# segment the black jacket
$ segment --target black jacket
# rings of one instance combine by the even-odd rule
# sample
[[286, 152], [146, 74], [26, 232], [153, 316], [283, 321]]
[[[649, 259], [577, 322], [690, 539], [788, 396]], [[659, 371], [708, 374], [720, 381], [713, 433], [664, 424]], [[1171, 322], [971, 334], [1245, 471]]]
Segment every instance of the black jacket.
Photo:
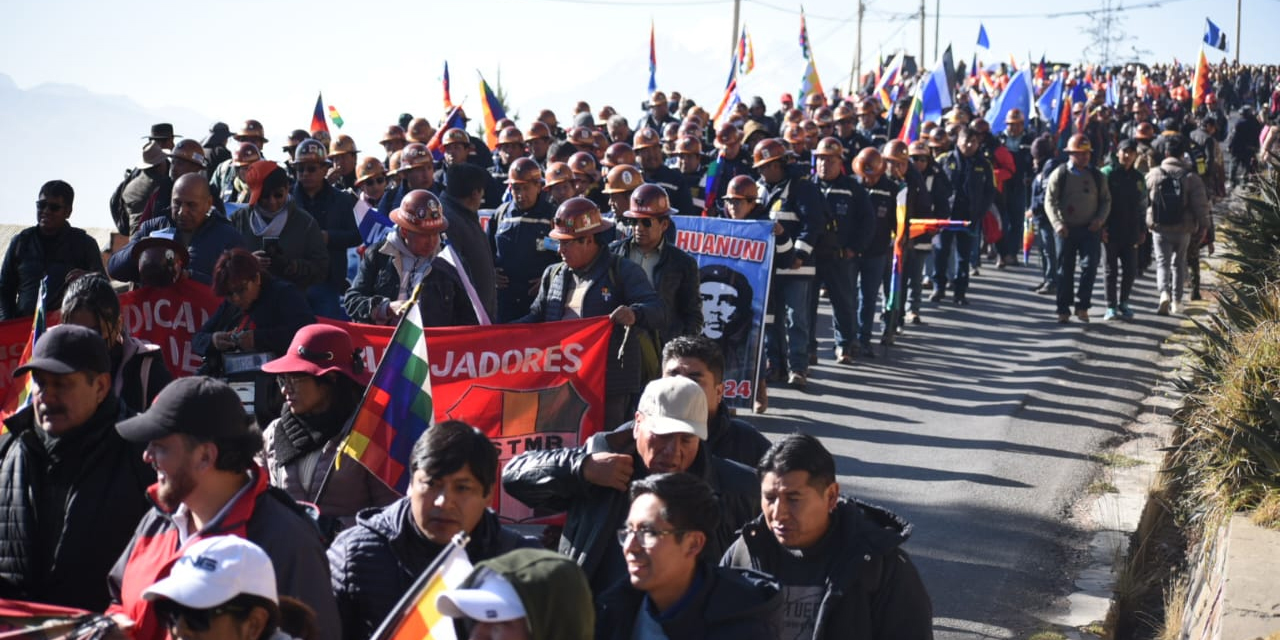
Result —
[[355, 197], [326, 183], [314, 196], [309, 196], [302, 190], [301, 186], [295, 185], [291, 194], [294, 202], [313, 217], [321, 230], [327, 234], [326, 248], [328, 255], [327, 274], [319, 281], [334, 287], [340, 293], [346, 289], [347, 257], [347, 249], [358, 246], [363, 241], [356, 224], [353, 211], [356, 203]]
[[954, 150], [941, 157], [939, 163], [953, 189], [950, 207], [953, 218], [970, 221], [978, 225], [994, 201], [996, 194], [992, 165], [979, 152], [970, 157], [966, 157], [958, 150]]
[[694, 207], [690, 190], [685, 184], [685, 180], [680, 172], [673, 168], [663, 165], [651, 170], [643, 171], [645, 182], [658, 185], [666, 191], [669, 198], [670, 206], [678, 211], [680, 215], [687, 215], [694, 216], [701, 215], [701, 210]]
[[[837, 246], [828, 248], [850, 250], [860, 254], [867, 250], [875, 227], [874, 213], [866, 188], [847, 174], [843, 174], [828, 182], [816, 176], [813, 181], [825, 199], [830, 219], [828, 228]], [[828, 254], [819, 246], [819, 259], [833, 258], [835, 254]]]
[[[374, 312], [384, 303], [398, 298], [400, 287], [400, 275], [391, 256], [382, 251], [388, 240], [384, 239], [364, 252], [355, 278], [343, 297], [343, 305], [354, 322], [374, 323]], [[478, 321], [473, 307], [455, 269], [438, 255], [431, 262], [429, 271], [423, 278], [419, 304], [424, 326], [452, 326], [475, 325]]]
[[[288, 282], [263, 274], [259, 297], [248, 313], [254, 340], [254, 350], [270, 352], [278, 356], [286, 352], [295, 333], [304, 326], [315, 323], [315, 317], [301, 292]], [[192, 338], [192, 348], [196, 354], [208, 358], [216, 352], [212, 345], [212, 333], [219, 331], [232, 331], [238, 328], [245, 315], [238, 307], [224, 300], [209, 319]]]
[[[704, 565], [699, 568], [699, 582], [695, 582], [696, 592], [686, 595], [690, 600], [668, 619], [660, 620], [662, 629], [668, 640], [773, 640], [779, 637], [774, 627], [774, 620], [782, 603], [777, 584], [767, 576], [754, 572]], [[602, 594], [597, 603], [597, 640], [629, 640], [633, 635], [636, 618], [646, 601], [644, 594], [625, 582]]]
[[[833, 517], [833, 527], [827, 535], [834, 536], [831, 548], [839, 550], [838, 555], [825, 563], [824, 594], [816, 614], [813, 639], [837, 638], [859, 638], [871, 640], [925, 640], [933, 638], [931, 601], [910, 558], [900, 547], [911, 534], [911, 525], [891, 512], [847, 498], [840, 498]], [[788, 550], [781, 546], [760, 517], [743, 528], [742, 534], [726, 553], [722, 565], [776, 573], [783, 563], [795, 561]]]
[[[813, 276], [814, 271], [812, 254], [827, 223], [828, 217], [826, 204], [816, 186], [806, 179], [788, 176], [778, 183], [771, 185], [762, 180], [758, 181], [761, 201], [771, 219], [783, 226], [783, 234], [775, 237], [775, 271], [778, 275]], [[791, 266], [797, 256], [803, 262], [801, 267], [792, 270]]]
[[771, 445], [770, 441], [753, 426], [731, 414], [731, 409], [722, 401], [715, 416], [708, 423], [708, 439], [706, 443], [711, 453], [720, 458], [733, 461], [754, 469]]
[[486, 312], [491, 320], [495, 320], [497, 307], [495, 268], [493, 252], [477, 212], [469, 209], [460, 201], [446, 193], [440, 197], [449, 226], [446, 235], [448, 242], [460, 256], [464, 268]]
[[[68, 226], [48, 241], [43, 240], [37, 227], [33, 226], [23, 230], [11, 240], [0, 268], [0, 320], [8, 320], [34, 315], [41, 281], [47, 275], [46, 310], [60, 309], [67, 274], [76, 269], [104, 273], [101, 255], [95, 241], [82, 229]], [[52, 250], [47, 255], [46, 248]]]
[[49, 448], [34, 420], [34, 410], [28, 406], [4, 422], [9, 430], [0, 440], [0, 598], [29, 600], [102, 612], [110, 601], [105, 577], [132, 537], [138, 522], [150, 507], [144, 491], [156, 479], [153, 469], [142, 461], [142, 446], [125, 442], [113, 428], [120, 410], [115, 397], [109, 395], [89, 420]]
[[[582, 464], [591, 454], [605, 452], [631, 454], [635, 462], [633, 480], [648, 474], [638, 453], [630, 423], [613, 431], [592, 436], [584, 446], [557, 450], [527, 451], [510, 460], [502, 472], [502, 485], [509, 495], [531, 507], [569, 512], [558, 550], [582, 565], [594, 593], [600, 593], [615, 583], [626, 579], [624, 560], [614, 533], [625, 521], [631, 503], [627, 493], [589, 483], [582, 477]], [[760, 513], [760, 487], [754, 471], [740, 464], [708, 454], [704, 445], [687, 471], [708, 482], [719, 498], [723, 509], [716, 534], [707, 542], [707, 557], [714, 558], [734, 540], [738, 528]]]
[[[327, 552], [332, 586], [337, 601], [343, 640], [356, 640], [370, 637], [395, 605], [443, 548], [428, 541], [411, 520], [410, 498], [404, 497], [385, 507], [365, 509], [358, 514], [355, 525], [339, 534]], [[466, 549], [469, 559], [473, 564], [517, 548], [538, 546], [535, 540], [502, 528], [495, 513], [488, 509], [477, 526]]]
[[1107, 180], [1112, 199], [1110, 212], [1106, 222], [1107, 242], [1116, 246], [1136, 245], [1140, 236], [1146, 229], [1146, 211], [1148, 207], [1148, 197], [1145, 176], [1133, 169], [1126, 170], [1117, 162], [1106, 166], [1101, 170]]
[[[666, 324], [659, 329], [660, 345], [677, 336], [695, 336], [701, 334], [703, 321], [699, 288], [699, 266], [694, 258], [671, 242], [665, 241], [659, 248], [659, 257], [655, 267], [652, 285], [666, 309]], [[609, 247], [612, 253], [625, 260], [632, 249], [631, 240], [627, 238], [615, 242]]]

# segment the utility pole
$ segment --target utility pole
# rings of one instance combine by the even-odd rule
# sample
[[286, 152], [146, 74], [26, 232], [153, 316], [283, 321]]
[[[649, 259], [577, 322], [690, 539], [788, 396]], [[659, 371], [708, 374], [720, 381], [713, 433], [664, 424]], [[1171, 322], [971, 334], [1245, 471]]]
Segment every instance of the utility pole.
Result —
[[861, 55], [862, 47], [862, 28], [865, 5], [862, 0], [858, 1], [856, 46], [854, 54], [853, 65], [850, 76], [850, 85], [849, 95], [854, 96], [860, 82]]
[[926, 0], [921, 0], [920, 5], [920, 54], [918, 64], [918, 68], [924, 68], [926, 64], [925, 59], [926, 50], [925, 49], [926, 27]]
[[1236, 30], [1235, 37], [1236, 42], [1235, 63], [1239, 65], [1240, 59], [1241, 24], [1241, 0], [1237, 0]]
[[740, 8], [741, 0], [734, 0], [733, 15], [733, 30], [731, 34], [731, 51], [736, 50], [738, 40], [739, 26]]

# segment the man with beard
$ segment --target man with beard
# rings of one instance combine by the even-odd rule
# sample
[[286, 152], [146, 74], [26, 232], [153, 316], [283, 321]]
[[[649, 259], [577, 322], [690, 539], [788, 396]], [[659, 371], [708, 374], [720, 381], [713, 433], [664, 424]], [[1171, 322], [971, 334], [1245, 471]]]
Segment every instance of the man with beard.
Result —
[[0, 438], [0, 476], [3, 480], [0, 504], [6, 515], [0, 522], [0, 536], [5, 542], [0, 558], [0, 597], [97, 610], [107, 606], [108, 594], [101, 580], [85, 580], [86, 576], [102, 577], [131, 538], [133, 528], [149, 506], [142, 491], [154, 478], [154, 472], [141, 462], [140, 449], [121, 439], [113, 428], [120, 408], [112, 391], [110, 355], [105, 341], [92, 329], [71, 324], [52, 327], [35, 344], [31, 359], [13, 373], [15, 377], [30, 371], [33, 385], [32, 402], [5, 421], [8, 432]]
[[330, 589], [324, 542], [307, 513], [283, 491], [270, 487], [266, 470], [254, 463], [254, 456], [262, 447], [262, 433], [245, 414], [237, 393], [222, 381], [194, 375], [174, 381], [163, 390], [147, 412], [118, 423], [115, 428], [126, 441], [147, 444], [142, 459], [156, 470], [158, 482], [146, 490], [155, 507], [143, 516], [130, 543], [107, 577], [112, 604], [106, 611], [136, 640], [162, 640], [167, 632], [157, 618], [154, 603], [142, 598], [143, 591], [166, 575], [190, 542], [218, 535], [238, 535], [260, 546], [272, 560], [280, 593], [297, 598], [317, 612], [320, 637], [329, 640], [341, 638], [334, 596]]

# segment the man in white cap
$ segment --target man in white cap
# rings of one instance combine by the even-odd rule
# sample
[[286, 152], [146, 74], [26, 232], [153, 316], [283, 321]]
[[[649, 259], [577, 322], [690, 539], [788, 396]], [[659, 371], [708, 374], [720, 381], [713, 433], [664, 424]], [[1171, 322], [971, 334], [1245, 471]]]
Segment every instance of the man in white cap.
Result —
[[713, 455], [703, 446], [708, 434], [707, 395], [695, 381], [682, 376], [655, 379], [646, 386], [635, 415], [634, 427], [626, 425], [610, 433], [596, 434], [583, 446], [568, 449], [526, 452], [512, 459], [503, 470], [502, 483], [508, 494], [535, 508], [546, 508], [569, 512], [558, 549], [582, 565], [595, 594], [627, 578], [621, 549], [612, 534], [625, 521], [630, 501], [627, 492], [633, 482], [655, 473], [692, 473], [708, 483], [719, 494], [721, 510], [718, 527], [706, 543], [712, 557], [718, 557], [733, 539], [738, 528], [759, 513], [759, 481], [748, 467]]
[[594, 637], [595, 619], [591, 592], [581, 568], [569, 558], [544, 549], [519, 549], [478, 563], [459, 588], [440, 594], [435, 604], [441, 614], [454, 618], [457, 637], [475, 640], [589, 640]]
[[273, 565], [267, 554], [255, 544], [237, 536], [216, 536], [191, 544], [174, 565], [169, 575], [146, 589], [141, 596], [154, 604], [160, 622], [173, 639], [198, 638], [205, 640], [283, 640], [290, 637], [279, 630], [280, 612]]

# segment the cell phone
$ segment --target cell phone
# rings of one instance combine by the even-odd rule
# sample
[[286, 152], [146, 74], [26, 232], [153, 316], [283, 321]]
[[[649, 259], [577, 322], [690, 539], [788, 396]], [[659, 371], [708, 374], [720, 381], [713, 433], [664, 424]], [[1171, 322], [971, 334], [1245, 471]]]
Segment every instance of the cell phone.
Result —
[[280, 244], [279, 237], [264, 237], [262, 241], [263, 250], [268, 253], [280, 253]]
[[559, 245], [559, 241], [548, 236], [543, 236], [538, 242], [538, 250], [547, 251], [558, 251]]

